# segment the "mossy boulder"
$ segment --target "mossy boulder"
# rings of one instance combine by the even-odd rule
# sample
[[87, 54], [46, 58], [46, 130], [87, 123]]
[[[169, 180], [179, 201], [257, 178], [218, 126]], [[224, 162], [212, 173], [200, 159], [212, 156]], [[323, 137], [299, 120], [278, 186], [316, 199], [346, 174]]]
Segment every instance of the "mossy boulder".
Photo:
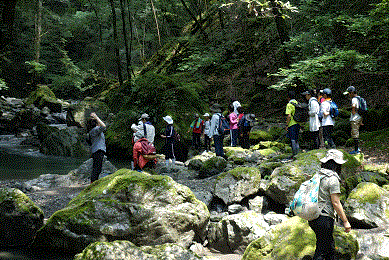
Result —
[[40, 141], [40, 152], [47, 155], [62, 156], [68, 157], [85, 158], [89, 157], [89, 148], [86, 144], [84, 132], [83, 130], [76, 127], [69, 127], [64, 129], [60, 129], [42, 124], [38, 124], [37, 129], [38, 134], [38, 138]]
[[383, 175], [388, 176], [389, 172], [389, 164], [387, 163], [383, 163], [385, 164], [367, 164], [363, 165], [363, 170], [366, 171], [372, 172], [379, 173]]
[[213, 157], [205, 161], [202, 167], [200, 168], [199, 175], [202, 178], [204, 178], [216, 175], [221, 173], [222, 172], [223, 172], [227, 165], [227, 161], [223, 158], [218, 156], [214, 157]]
[[[82, 101], [77, 104], [68, 107], [68, 111], [66, 117], [66, 122], [68, 126], [85, 127], [86, 120], [90, 117], [90, 113], [94, 112], [105, 122], [109, 116], [110, 110], [107, 105], [107, 104], [94, 98], [88, 97]], [[130, 129], [131, 124], [127, 128]]]
[[227, 205], [235, 203], [240, 203], [244, 198], [257, 193], [258, 192], [261, 179], [261, 174], [258, 168], [252, 167], [238, 167], [229, 171], [218, 176], [217, 180], [215, 184], [214, 195], [224, 201]]
[[243, 253], [246, 247], [253, 241], [265, 235], [270, 226], [268, 224], [264, 219], [264, 216], [254, 211], [247, 211], [244, 212], [223, 217], [221, 221], [210, 224], [208, 235], [208, 240], [212, 248], [225, 253]]
[[278, 161], [273, 162], [271, 161], [265, 161], [259, 165], [259, 169], [262, 177], [266, 176], [270, 176], [272, 174], [273, 170], [277, 168], [282, 166], [283, 164], [282, 162]]
[[265, 149], [269, 148], [276, 147], [282, 150], [286, 150], [288, 146], [287, 144], [275, 141], [261, 141], [256, 145], [251, 148], [253, 150]]
[[263, 130], [252, 130], [249, 135], [250, 142], [253, 144], [255, 144], [261, 141], [269, 141], [273, 140], [273, 136], [268, 132]]
[[358, 185], [349, 195], [344, 205], [345, 211], [348, 216], [350, 223], [355, 226], [363, 228], [374, 228], [385, 225], [389, 225], [389, 192], [375, 184], [367, 182], [363, 182]]
[[120, 240], [112, 242], [96, 242], [91, 244], [83, 250], [83, 252], [75, 256], [74, 260], [110, 260], [114, 259], [143, 260], [191, 260], [202, 259], [194, 253], [176, 244], [167, 244], [152, 246], [144, 246], [138, 247], [129, 241]]
[[39, 85], [36, 90], [30, 93], [29, 97], [27, 99], [26, 104], [29, 105], [33, 104], [34, 105], [40, 109], [47, 107], [49, 108], [51, 112], [57, 113], [62, 111], [62, 106], [61, 102], [58, 101], [54, 93], [48, 86], [44, 85]]
[[[290, 260], [300, 260], [307, 256], [313, 256], [315, 249], [316, 239], [315, 234], [308, 224], [308, 222], [298, 217], [294, 217], [286, 221], [285, 221], [278, 225], [264, 236], [250, 244], [244, 253], [242, 260], [256, 260], [260, 259], [267, 260], [279, 259]], [[335, 226], [334, 235], [336, 255], [336, 259], [343, 260], [355, 259], [359, 249], [358, 241], [350, 234], [345, 233], [339, 228]]]
[[37, 232], [43, 225], [43, 220], [44, 218], [43, 211], [32, 202], [24, 193], [17, 189], [11, 188], [0, 188], [0, 248], [19, 246], [27, 246], [32, 242]]
[[210, 215], [205, 204], [197, 200], [189, 188], [173, 181], [170, 177], [158, 175], [151, 175], [125, 169], [121, 169], [115, 173], [107, 176], [93, 183], [84, 190], [63, 209], [54, 213], [48, 220], [44, 227], [39, 230], [33, 246], [48, 250], [59, 250], [74, 253], [79, 253], [92, 242], [103, 241], [128, 240], [139, 246], [146, 245], [159, 245], [172, 242], [183, 246], [188, 247], [195, 237], [200, 240], [204, 238], [204, 231]]
[[[315, 173], [319, 171], [321, 164], [318, 158], [323, 158], [328, 150], [313, 150], [308, 152], [298, 154], [295, 160], [275, 169], [269, 177], [270, 181], [266, 186], [266, 194], [274, 200], [281, 204], [289, 204], [298, 188], [300, 187], [301, 183], [312, 177]], [[348, 160], [345, 164], [342, 165], [342, 175], [346, 178], [351, 175], [355, 175], [356, 171], [361, 167], [361, 163], [352, 156], [342, 150], [344, 158]], [[347, 188], [343, 189], [347, 191]]]

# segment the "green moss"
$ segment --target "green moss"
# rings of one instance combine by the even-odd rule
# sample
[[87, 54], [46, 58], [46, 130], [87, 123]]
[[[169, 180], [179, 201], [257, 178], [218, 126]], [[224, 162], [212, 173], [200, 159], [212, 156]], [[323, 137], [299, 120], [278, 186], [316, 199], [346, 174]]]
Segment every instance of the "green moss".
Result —
[[354, 199], [358, 201], [358, 202], [362, 204], [367, 203], [372, 204], [376, 204], [384, 192], [384, 190], [377, 185], [372, 183], [360, 183], [349, 195], [349, 199]]
[[273, 140], [273, 136], [269, 133], [263, 130], [255, 130], [250, 132], [250, 136], [249, 137], [251, 141], [255, 142], [264, 141], [268, 141]]
[[266, 157], [268, 157], [272, 155], [277, 154], [280, 150], [280, 149], [276, 147], [272, 147], [270, 148], [258, 150], [260, 154]]
[[24, 214], [32, 216], [38, 214], [39, 214], [43, 215], [43, 211], [33, 203], [31, 199], [26, 195], [24, 193], [17, 189], [12, 188], [10, 189], [6, 188], [2, 188], [1, 190], [0, 188], [0, 204], [7, 200], [8, 201], [12, 201], [14, 206], [15, 206], [15, 210]]
[[389, 128], [371, 132], [360, 133], [360, 139], [362, 142], [362, 150], [365, 148], [370, 149], [379, 150], [383, 152], [384, 153], [389, 153]]
[[363, 170], [366, 171], [375, 172], [385, 174], [387, 174], [389, 170], [389, 164], [385, 163], [387, 164], [367, 164], [363, 165]]

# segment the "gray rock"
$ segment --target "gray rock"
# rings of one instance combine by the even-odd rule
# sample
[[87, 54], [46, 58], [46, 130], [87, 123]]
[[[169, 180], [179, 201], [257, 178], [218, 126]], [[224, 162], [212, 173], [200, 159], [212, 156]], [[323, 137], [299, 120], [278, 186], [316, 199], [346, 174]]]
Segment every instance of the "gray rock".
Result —
[[374, 228], [385, 225], [389, 225], [389, 192], [373, 183], [365, 182], [360, 184], [354, 189], [353, 189], [346, 201], [344, 207], [347, 215], [351, 224], [363, 228]]
[[286, 215], [282, 214], [277, 214], [274, 212], [268, 212], [268, 213], [264, 215], [264, 218], [267, 223], [271, 226], [274, 226], [279, 224], [289, 219], [288, 218]]
[[0, 191], [0, 248], [19, 246], [27, 246], [32, 242], [37, 232], [43, 225], [43, 220], [44, 218], [43, 211], [32, 202], [24, 193], [17, 189], [9, 188], [2, 188]]
[[388, 234], [389, 227], [387, 224], [386, 226], [382, 226], [378, 228], [373, 229], [369, 229], [357, 230], [356, 233], [357, 233], [356, 237], [358, 241], [359, 245], [359, 250], [358, 254], [357, 259], [370, 260], [374, 260], [381, 259], [379, 260], [389, 259], [389, 232]]
[[259, 185], [261, 180], [261, 175], [258, 169], [253, 167], [238, 167], [234, 169], [220, 175], [217, 179], [214, 192], [214, 196], [219, 198], [223, 200], [225, 204], [239, 203], [246, 197], [257, 193], [259, 189]]
[[263, 196], [257, 196], [253, 199], [249, 200], [249, 210], [250, 210], [254, 211], [258, 213], [262, 213], [263, 210], [264, 200], [265, 197]]
[[90, 245], [81, 253], [75, 256], [75, 260], [97, 260], [95, 259], [104, 260], [124, 259], [129, 260], [197, 260], [201, 258], [191, 251], [184, 248], [178, 245], [174, 244], [167, 244], [155, 246], [147, 246], [137, 247], [132, 243], [128, 241], [116, 241], [108, 243], [104, 242], [97, 242]]
[[88, 244], [98, 241], [128, 240], [138, 245], [159, 245], [172, 242], [179, 244], [186, 248], [190, 246], [194, 238], [205, 239], [205, 230], [210, 214], [205, 204], [197, 200], [189, 188], [173, 181], [170, 177], [158, 175], [151, 175], [125, 169], [121, 169], [115, 173], [97, 181], [92, 184], [69, 203], [67, 207], [53, 214], [46, 224], [38, 233], [33, 245], [48, 250], [60, 250], [75, 253], [81, 252]]
[[237, 214], [243, 211], [244, 211], [244, 207], [242, 205], [238, 204], [232, 204], [234, 205], [229, 205], [228, 208], [228, 213], [231, 214]]
[[203, 166], [201, 167], [199, 175], [201, 178], [205, 178], [219, 174], [222, 172], [223, 172], [227, 165], [227, 161], [224, 158], [220, 157], [212, 157], [204, 162]]
[[209, 246], [224, 253], [243, 253], [246, 247], [253, 241], [263, 236], [269, 228], [269, 226], [265, 221], [262, 215], [252, 211], [247, 211], [242, 213], [227, 216], [217, 223], [211, 223], [209, 228], [208, 235]]
[[[76, 169], [70, 172], [69, 175], [75, 176], [82, 179], [86, 181], [89, 181], [91, 176], [93, 163], [93, 159], [91, 158], [90, 158], [81, 165]], [[102, 171], [99, 177], [100, 178], [102, 178], [111, 174], [117, 171], [117, 168], [109, 161], [108, 161], [106, 156], [104, 156]]]

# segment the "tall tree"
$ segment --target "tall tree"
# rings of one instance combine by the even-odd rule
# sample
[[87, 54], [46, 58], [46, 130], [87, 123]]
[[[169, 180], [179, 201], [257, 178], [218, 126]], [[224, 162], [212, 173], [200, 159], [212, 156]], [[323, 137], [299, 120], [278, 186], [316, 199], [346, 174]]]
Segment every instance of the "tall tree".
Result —
[[0, 24], [0, 50], [1, 50], [9, 43], [10, 43], [13, 37], [13, 29], [15, 18], [15, 14], [16, 4], [17, 0], [11, 0], [7, 1], [1, 1], [0, 6], [0, 19], [1, 17]]
[[116, 11], [115, 7], [114, 0], [109, 0], [110, 6], [111, 6], [112, 20], [113, 27], [114, 41], [114, 47], [116, 58], [117, 67], [117, 71], [118, 75], [119, 83], [121, 86], [123, 83], [123, 78], [121, 68], [121, 63], [119, 50], [119, 46], [117, 28], [117, 22]]
[[124, 2], [126, 0], [120, 0], [121, 13], [122, 21], [122, 29], [124, 41], [125, 49], [126, 63], [126, 67], [127, 77], [130, 78], [131, 76], [130, 70], [131, 62], [130, 55], [132, 54], [129, 52], [128, 41], [127, 31], [126, 20], [126, 10]]
[[42, 33], [42, 17], [43, 5], [42, 0], [38, 0], [37, 3], [37, 12], [35, 15], [35, 19], [34, 23], [35, 29], [35, 59], [34, 57], [35, 62], [39, 63], [40, 57], [41, 42], [43, 34]]

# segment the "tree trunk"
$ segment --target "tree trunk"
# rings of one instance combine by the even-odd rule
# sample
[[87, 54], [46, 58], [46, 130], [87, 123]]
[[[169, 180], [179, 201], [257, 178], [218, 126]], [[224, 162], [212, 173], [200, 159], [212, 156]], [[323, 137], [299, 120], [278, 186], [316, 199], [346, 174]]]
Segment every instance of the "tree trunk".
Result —
[[207, 38], [207, 36], [200, 23], [197, 19], [196, 17], [191, 11], [188, 7], [184, 0], [180, 0], [180, 1], [184, 7], [186, 11], [187, 11], [194, 21], [205, 38]]
[[130, 70], [129, 79], [130, 81], [132, 77], [131, 72], [134, 76], [135, 75], [133, 70], [132, 67], [132, 54], [131, 56], [132, 51], [132, 47], [133, 33], [133, 26], [131, 18], [130, 4], [129, 0], [125, 0], [127, 7], [128, 15], [130, 34], [129, 51], [129, 64]]
[[115, 7], [114, 2], [113, 0], [108, 1], [110, 2], [112, 15], [112, 19], [114, 39], [114, 46], [116, 57], [117, 66], [119, 83], [121, 86], [123, 83], [123, 79], [121, 69], [121, 64], [120, 57], [118, 40], [117, 27], [117, 23]]
[[95, 16], [99, 26], [99, 39], [101, 43], [102, 41], [102, 25], [101, 20], [100, 20], [98, 15], [98, 11], [96, 7], [97, 6], [93, 4], [91, 0], [88, 0], [89, 4], [90, 4], [92, 9], [93, 9]]
[[35, 16], [35, 57], [34, 61], [39, 63], [40, 57], [40, 50], [42, 35], [42, 13], [43, 7], [42, 0], [38, 0], [37, 5], [37, 13]]
[[159, 28], [158, 22], [155, 9], [154, 5], [152, 0], [150, 0], [152, 7], [153, 12], [154, 14], [156, 25], [157, 32], [159, 41], [159, 45], [162, 46], [161, 44], [161, 40]]
[[127, 27], [126, 24], [126, 10], [124, 4], [124, 0], [120, 0], [121, 11], [122, 21], [122, 28], [124, 41], [125, 47], [126, 65], [126, 69], [128, 79], [129, 78], [131, 77], [130, 70], [130, 68], [129, 70], [131, 63], [129, 55], [130, 56], [128, 45]]

